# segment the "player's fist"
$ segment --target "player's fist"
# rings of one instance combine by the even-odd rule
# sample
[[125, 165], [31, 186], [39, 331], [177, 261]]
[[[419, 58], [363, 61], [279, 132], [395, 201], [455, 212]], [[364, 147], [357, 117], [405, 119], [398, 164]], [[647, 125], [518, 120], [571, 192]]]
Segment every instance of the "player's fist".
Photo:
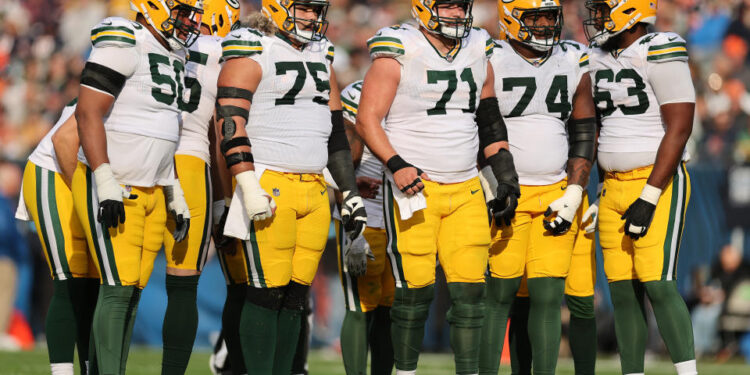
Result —
[[398, 189], [402, 192], [408, 195], [413, 195], [418, 193], [424, 189], [423, 181], [430, 181], [428, 175], [418, 168], [408, 163], [398, 155], [395, 155], [387, 161], [386, 165], [391, 172]]
[[595, 232], [597, 228], [598, 224], [598, 218], [599, 204], [603, 187], [603, 183], [599, 183], [597, 190], [597, 198], [594, 202], [590, 204], [586, 211], [584, 213], [582, 217], [581, 224], [586, 223], [591, 218], [591, 222], [583, 229], [589, 234]]
[[343, 197], [341, 212], [342, 222], [345, 230], [350, 239], [352, 240], [360, 236], [364, 231], [367, 221], [367, 217], [362, 198], [357, 194], [350, 191], [346, 191], [342, 193]]
[[125, 222], [125, 214], [123, 198], [136, 199], [137, 195], [132, 194], [118, 183], [114, 176], [109, 163], [103, 163], [93, 172], [95, 180], [97, 196], [99, 204], [97, 219], [105, 228], [115, 228]]
[[496, 191], [496, 198], [490, 202], [490, 209], [498, 226], [504, 225], [509, 226], [515, 215], [515, 211], [518, 205], [518, 199], [520, 196], [520, 188], [517, 184], [513, 184], [504, 182], [499, 182]]
[[633, 203], [629, 207], [620, 219], [625, 220], [624, 230], [627, 235], [636, 240], [646, 235], [653, 218], [658, 200], [661, 194], [661, 189], [646, 184], [639, 198]]
[[382, 179], [378, 179], [364, 176], [361, 176], [356, 178], [357, 187], [362, 198], [366, 198], [373, 199], [377, 196], [382, 184]]
[[374, 256], [369, 245], [363, 235], [359, 235], [352, 240], [349, 234], [345, 232], [344, 237], [344, 259], [347, 272], [353, 277], [365, 276], [367, 269], [367, 263], [368, 259], [374, 260]]
[[167, 202], [167, 206], [168, 210], [173, 217], [176, 224], [174, 232], [172, 234], [175, 241], [180, 242], [184, 240], [187, 236], [190, 224], [190, 212], [181, 187], [179, 180], [174, 180], [172, 184], [164, 186], [164, 190]]
[[230, 255], [234, 255], [236, 251], [235, 242], [235, 238], [224, 235], [224, 229], [229, 211], [229, 208], [231, 204], [231, 198], [225, 198], [225, 200], [215, 201], [212, 208], [213, 222], [214, 220], [212, 235], [216, 249]]
[[256, 221], [261, 221], [272, 217], [276, 209], [276, 205], [272, 198], [261, 187], [254, 171], [246, 171], [240, 173], [235, 176], [237, 183], [242, 188], [242, 197], [245, 210], [250, 219]]
[[576, 213], [582, 201], [583, 188], [579, 185], [574, 184], [568, 185], [562, 197], [552, 202], [543, 216], [548, 217], [555, 213], [557, 217], [553, 220], [543, 220], [543, 227], [554, 235], [561, 235], [567, 232], [571, 226]]

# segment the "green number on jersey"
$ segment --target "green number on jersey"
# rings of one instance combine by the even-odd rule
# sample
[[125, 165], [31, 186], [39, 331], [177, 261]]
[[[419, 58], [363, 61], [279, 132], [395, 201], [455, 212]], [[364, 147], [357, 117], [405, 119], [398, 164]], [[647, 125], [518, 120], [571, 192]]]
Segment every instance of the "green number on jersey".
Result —
[[508, 78], [503, 78], [503, 92], [512, 92], [515, 87], [525, 87], [525, 90], [519, 101], [507, 117], [516, 117], [521, 116], [530, 103], [537, 89], [536, 83], [534, 77], [512, 77]]
[[[195, 111], [198, 107], [200, 100], [202, 90], [202, 86], [196, 77], [185, 76], [185, 85], [190, 91], [190, 96], [187, 102], [183, 101], [179, 102], [181, 110], [191, 113]], [[188, 61], [201, 65], [206, 65], [207, 61], [208, 55], [195, 51], [190, 51], [189, 57]]]
[[159, 65], [165, 65], [170, 68], [170, 59], [166, 56], [152, 53], [148, 53], [148, 57], [150, 66], [151, 77], [154, 83], [160, 86], [164, 84], [168, 85], [170, 89], [170, 93], [165, 93], [161, 87], [156, 87], [152, 88], [152, 95], [157, 101], [168, 105], [172, 105], [176, 98], [180, 103], [182, 100], [182, 83], [181, 74], [184, 70], [184, 66], [181, 61], [175, 60], [172, 63], [174, 77], [168, 74], [164, 74], [159, 71]]
[[[319, 62], [308, 62], [304, 63], [297, 61], [295, 62], [278, 62], [275, 64], [276, 68], [276, 75], [285, 75], [290, 71], [296, 71], [297, 75], [294, 83], [291, 89], [281, 98], [275, 100], [275, 105], [294, 105], [297, 96], [304, 86], [307, 76], [308, 70], [315, 84], [316, 90], [321, 93], [330, 92], [330, 81], [327, 79], [322, 79], [318, 76], [318, 72], [328, 72], [326, 65]], [[328, 105], [328, 99], [322, 96], [315, 96], [312, 100], [316, 103], [323, 105]]]
[[[546, 102], [547, 108], [550, 113], [560, 113], [560, 119], [564, 121], [568, 118], [572, 109], [572, 105], [569, 99], [567, 75], [558, 75], [553, 78], [550, 90], [546, 97]], [[559, 97], [561, 101], [555, 101]]]
[[[455, 70], [436, 71], [432, 70], [427, 70], [427, 83], [432, 84], [436, 84], [440, 81], [448, 81], [448, 86], [441, 97], [433, 108], [427, 110], [427, 115], [444, 115], [447, 113], [446, 108], [447, 103], [451, 100], [452, 96], [457, 88], [458, 80]], [[466, 82], [469, 86], [469, 107], [461, 110], [466, 113], [472, 113], [476, 111], [477, 84], [474, 79], [471, 69], [466, 67], [460, 75], [461, 81]]]
[[[602, 117], [610, 116], [618, 108], [626, 115], [636, 115], [645, 113], [648, 109], [650, 105], [647, 93], [643, 90], [647, 87], [641, 76], [633, 69], [625, 69], [621, 70], [615, 75], [614, 71], [608, 69], [595, 72], [595, 78], [594, 99], [600, 112]], [[633, 106], [627, 106], [623, 104], [615, 106], [609, 91], [600, 91], [598, 83], [603, 80], [609, 82], [614, 82], [619, 83], [625, 80], [633, 80], [634, 86], [627, 89], [628, 96], [635, 96], [638, 100], [638, 104]], [[604, 102], [604, 108], [599, 107], [600, 102]]]

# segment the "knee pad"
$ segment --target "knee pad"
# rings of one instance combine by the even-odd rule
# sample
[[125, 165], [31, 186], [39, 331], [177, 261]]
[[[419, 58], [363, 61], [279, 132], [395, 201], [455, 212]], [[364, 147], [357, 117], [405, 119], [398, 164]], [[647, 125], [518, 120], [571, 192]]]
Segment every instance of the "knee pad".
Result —
[[272, 310], [280, 310], [283, 302], [286, 290], [286, 287], [270, 288], [259, 288], [248, 286], [246, 296], [247, 301], [256, 305], [262, 307]]
[[393, 306], [391, 308], [390, 313], [393, 323], [403, 328], [414, 328], [423, 326], [429, 312], [430, 305], [434, 296], [434, 284], [426, 287], [409, 289], [410, 288], [396, 288]]
[[304, 312], [307, 307], [309, 298], [309, 292], [310, 286], [297, 283], [298, 282], [291, 281], [286, 287], [286, 294], [283, 301], [282, 308], [289, 310]]
[[570, 312], [571, 316], [575, 318], [586, 319], [592, 319], [595, 317], [594, 312], [594, 297], [590, 296], [582, 297], [569, 295], [565, 295], [566, 302]]
[[485, 283], [449, 283], [448, 286], [452, 304], [447, 315], [447, 320], [455, 326], [463, 328], [476, 328], [481, 327], [485, 308], [484, 304], [485, 292]]

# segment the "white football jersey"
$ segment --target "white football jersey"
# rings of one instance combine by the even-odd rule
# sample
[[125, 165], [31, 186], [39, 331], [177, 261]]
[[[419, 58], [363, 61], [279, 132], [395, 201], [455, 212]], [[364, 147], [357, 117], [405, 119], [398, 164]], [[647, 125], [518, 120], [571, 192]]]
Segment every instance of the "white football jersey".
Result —
[[475, 115], [479, 100], [481, 89], [486, 78], [488, 58], [492, 51], [493, 41], [484, 29], [473, 29], [448, 56], [441, 56], [418, 28], [411, 25], [405, 24], [400, 26], [383, 28], [367, 42], [372, 59], [384, 57], [393, 58], [401, 64], [401, 76], [395, 98], [385, 120], [385, 131], [392, 146], [403, 159], [425, 171], [432, 180], [443, 183], [455, 183], [465, 181], [477, 176], [476, 161], [479, 143]]
[[[665, 127], [661, 118], [660, 105], [656, 98], [649, 76], [650, 68], [658, 64], [669, 61], [687, 61], [688, 57], [685, 40], [673, 32], [646, 34], [616, 55], [597, 48], [592, 48], [589, 59], [595, 101], [601, 117], [602, 125], [598, 141], [598, 150], [602, 153], [653, 153], [649, 164], [631, 166], [635, 168], [653, 164], [657, 150], [665, 133]], [[687, 152], [683, 158], [687, 158]]]
[[76, 106], [77, 99], [75, 99], [65, 106], [57, 122], [44, 137], [28, 158], [29, 161], [40, 167], [57, 173], [61, 173], [52, 141], [52, 137], [67, 120], [74, 114]]
[[509, 143], [521, 185], [547, 185], [556, 183], [565, 178], [569, 144], [568, 140], [567, 123], [572, 111], [572, 101], [582, 76], [588, 72], [588, 56], [586, 47], [576, 42], [564, 41], [553, 47], [550, 55], [542, 60], [531, 62], [519, 55], [507, 41], [496, 41], [491, 60], [495, 76], [495, 89], [501, 111], [508, 130]]
[[262, 79], [253, 97], [246, 130], [250, 139], [254, 161], [277, 171], [299, 173], [321, 173], [327, 164], [328, 156], [327, 147], [332, 128], [330, 109], [328, 105], [330, 90], [329, 80], [334, 54], [334, 46], [326, 39], [306, 44], [302, 50], [295, 49], [286, 37], [280, 34], [267, 36], [249, 27], [231, 32], [222, 43], [224, 60], [235, 58], [249, 58], [259, 63], [262, 69]]
[[[126, 81], [120, 93], [116, 98], [108, 116], [104, 118], [109, 159], [115, 178], [123, 184], [145, 187], [165, 184], [172, 177], [174, 153], [179, 136], [181, 120], [180, 109], [182, 103], [185, 56], [184, 50], [173, 51], [166, 48], [142, 24], [119, 17], [111, 17], [103, 20], [92, 29], [91, 36], [93, 47], [89, 61], [104, 65], [125, 75]], [[118, 57], [126, 53], [134, 57], [126, 62]], [[84, 153], [79, 151], [79, 160], [86, 162]]]
[[210, 164], [210, 158], [208, 134], [211, 126], [210, 121], [213, 115], [217, 90], [217, 81], [221, 68], [220, 61], [222, 54], [222, 38], [210, 35], [201, 35], [189, 49], [185, 71], [185, 87], [186, 91], [183, 95], [184, 101], [182, 105], [183, 112], [182, 116], [183, 122], [179, 141], [176, 153], [195, 156]]
[[[360, 100], [363, 81], [360, 80], [353, 83], [344, 88], [341, 93], [344, 119], [352, 123], [356, 123], [356, 117]], [[363, 199], [367, 216], [367, 226], [375, 228], [385, 228], [383, 212], [383, 196], [382, 189], [379, 190], [375, 198], [367, 198]], [[382, 180], [383, 176], [383, 165], [372, 153], [365, 145], [360, 163], [355, 172], [356, 177], [363, 176]]]

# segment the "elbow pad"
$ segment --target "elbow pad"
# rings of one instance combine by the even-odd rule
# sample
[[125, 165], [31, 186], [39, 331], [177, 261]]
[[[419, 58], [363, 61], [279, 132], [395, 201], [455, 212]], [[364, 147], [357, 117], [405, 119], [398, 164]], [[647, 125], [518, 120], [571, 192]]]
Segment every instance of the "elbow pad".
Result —
[[478, 129], [480, 151], [490, 144], [508, 140], [507, 129], [502, 117], [500, 113], [498, 101], [496, 97], [481, 99], [476, 114], [476, 122]]
[[118, 96], [124, 86], [126, 79], [124, 75], [112, 69], [100, 64], [92, 62], [87, 62], [81, 74], [80, 84], [102, 92], [108, 93], [114, 97]]
[[596, 118], [592, 117], [591, 118], [579, 119], [572, 119], [568, 121], [569, 144], [569, 159], [576, 158], [583, 158], [590, 161], [594, 161], [595, 151], [595, 142], [597, 123]]

